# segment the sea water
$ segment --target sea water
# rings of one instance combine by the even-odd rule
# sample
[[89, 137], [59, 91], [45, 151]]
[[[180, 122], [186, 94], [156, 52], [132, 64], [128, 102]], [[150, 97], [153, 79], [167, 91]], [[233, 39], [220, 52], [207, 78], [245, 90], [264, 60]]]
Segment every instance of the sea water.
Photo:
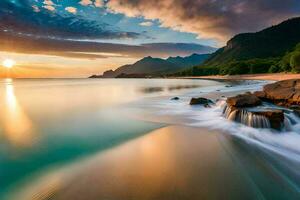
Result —
[[[247, 176], [250, 181], [243, 183], [256, 190], [257, 196], [263, 199], [295, 199], [299, 198], [300, 174], [299, 124], [295, 123], [290, 131], [275, 132], [270, 129], [257, 129], [233, 122], [225, 119], [222, 113], [226, 97], [245, 92], [260, 90], [268, 82], [260, 81], [225, 82], [206, 80], [154, 79], [20, 79], [16, 80], [4, 79], [0, 82], [0, 194], [0, 198], [10, 199], [11, 195], [18, 193], [48, 174], [75, 171], [74, 166], [110, 149], [114, 149], [124, 143], [135, 140], [153, 130], [172, 124], [195, 127], [201, 127], [227, 135], [230, 145], [224, 145], [224, 152], [231, 157], [239, 168], [236, 172], [237, 176]], [[218, 103], [210, 108], [189, 105], [189, 99], [200, 96], [209, 98]], [[223, 192], [221, 188], [216, 188], [216, 193]], [[231, 177], [226, 177], [229, 184], [235, 184], [230, 182]], [[35, 199], [44, 199], [39, 194]], [[180, 100], [171, 100], [176, 96]], [[244, 199], [250, 199], [248, 193]], [[296, 122], [298, 118], [293, 116]]]
[[216, 87], [223, 84], [211, 81], [177, 80], [147, 79], [149, 80], [129, 79], [115, 80], [109, 79], [1, 79], [0, 84], [0, 198], [11, 192], [18, 191], [23, 182], [29, 182], [51, 168], [56, 168], [79, 160], [85, 157], [113, 147], [124, 142], [140, 136], [154, 129], [164, 126], [164, 123], [157, 123], [135, 118], [134, 109], [127, 105], [139, 101], [146, 101], [147, 98], [174, 95], [189, 88]]

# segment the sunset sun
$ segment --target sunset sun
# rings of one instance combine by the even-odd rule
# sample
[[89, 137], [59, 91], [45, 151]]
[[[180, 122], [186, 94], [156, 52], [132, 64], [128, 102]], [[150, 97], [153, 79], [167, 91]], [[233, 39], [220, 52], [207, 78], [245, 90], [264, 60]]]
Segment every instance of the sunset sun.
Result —
[[10, 68], [15, 67], [13, 66], [17, 63], [13, 60], [11, 59], [5, 59], [2, 63], [3, 67], [8, 68]]

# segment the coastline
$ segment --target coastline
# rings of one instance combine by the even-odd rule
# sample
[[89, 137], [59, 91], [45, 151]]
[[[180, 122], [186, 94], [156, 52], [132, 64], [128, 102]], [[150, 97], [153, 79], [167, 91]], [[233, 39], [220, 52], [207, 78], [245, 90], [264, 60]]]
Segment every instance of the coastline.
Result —
[[269, 73], [267, 74], [254, 74], [236, 75], [221, 75], [203, 76], [185, 77], [179, 77], [177, 78], [188, 79], [195, 79], [214, 80], [259, 80], [278, 81], [292, 79], [300, 79], [300, 74], [286, 73], [272, 73], [274, 74]]
[[[134, 139], [93, 157], [88, 161], [69, 166], [60, 171], [48, 175], [24, 190], [14, 195], [8, 199], [31, 199], [35, 196], [42, 196], [47, 198], [63, 200], [72, 199], [87, 199], [92, 200], [109, 198], [114, 199], [155, 199], [159, 200], [172, 199], [220, 199], [224, 196], [231, 199], [257, 199], [259, 195], [244, 171], [240, 167], [232, 157], [236, 154], [231, 140], [218, 131], [212, 131], [205, 128], [195, 128], [175, 125], [157, 129], [139, 138]], [[59, 184], [52, 181], [59, 178]], [[230, 183], [226, 182], [230, 179]]]
[[[194, 96], [202, 96], [212, 99], [223, 98], [246, 91], [251, 91], [265, 83], [256, 80], [254, 84], [240, 83], [226, 88], [226, 84], [216, 85], [205, 85], [205, 81], [199, 79], [195, 81], [203, 84], [203, 87], [195, 88], [191, 91], [185, 91], [176, 93], [181, 98], [177, 101], [171, 101], [169, 95], [174, 97], [175, 93], [169, 93], [165, 96], [157, 94], [159, 98], [148, 102], [141, 98], [143, 105], [155, 105], [158, 110], [148, 106], [146, 110], [153, 111], [158, 114], [154, 121], [166, 124], [166, 126], [152, 130], [140, 136], [124, 142], [106, 150], [61, 166], [45, 168], [36, 176], [29, 177], [28, 182], [19, 185], [9, 192], [6, 200], [33, 199], [37, 197], [50, 198], [54, 200], [82, 199], [89, 200], [105, 199], [142, 200], [150, 199], [163, 200], [198, 199], [229, 199], [233, 200], [244, 199], [297, 199], [299, 195], [298, 190], [293, 187], [296, 183], [297, 166], [294, 167], [296, 173], [285, 166], [295, 166], [281, 154], [272, 154], [281, 150], [277, 145], [285, 145], [287, 140], [297, 141], [297, 136], [290, 139], [283, 134], [276, 136], [266, 130], [257, 130], [245, 127], [240, 127], [220, 117], [220, 109], [215, 107], [207, 108], [198, 106], [192, 107], [187, 102]], [[190, 80], [173, 80], [177, 82], [190, 82], [194, 82]], [[166, 120], [162, 118], [160, 110], [164, 111]], [[89, 115], [89, 121], [94, 118]], [[169, 88], [164, 83], [163, 87]], [[143, 116], [148, 113], [142, 112]], [[175, 83], [171, 82], [169, 87]], [[145, 111], [144, 107], [140, 107]]]
[[[285, 183], [280, 176], [268, 163], [265, 156], [255, 149], [245, 146], [243, 141], [222, 132], [205, 128], [199, 128], [175, 125], [171, 125], [166, 127], [157, 129], [139, 138], [134, 139], [93, 157], [86, 162], [82, 162], [69, 166], [45, 177], [16, 193], [12, 194], [9, 199], [31, 199], [35, 196], [41, 196], [55, 200], [80, 199], [94, 200], [99, 199], [121, 199], [125, 200], [140, 199], [155, 199], [159, 200], [188, 199], [230, 199], [234, 200], [243, 199], [272, 199], [277, 198], [284, 199], [297, 197], [297, 193], [293, 189], [287, 190], [280, 185]], [[273, 187], [265, 187], [270, 185]]]

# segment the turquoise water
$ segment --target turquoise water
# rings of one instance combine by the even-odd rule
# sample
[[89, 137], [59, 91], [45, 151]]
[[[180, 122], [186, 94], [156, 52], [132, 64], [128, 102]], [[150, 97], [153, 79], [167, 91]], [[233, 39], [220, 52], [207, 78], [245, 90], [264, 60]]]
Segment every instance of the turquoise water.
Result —
[[160, 96], [166, 96], [181, 93], [182, 88], [187, 86], [192, 88], [218, 85], [218, 83], [211, 81], [173, 80], [119, 80], [57, 79], [24, 79], [16, 80], [6, 79], [0, 81], [0, 193], [0, 197], [16, 190], [22, 182], [27, 182], [51, 168], [57, 168], [113, 147], [124, 142], [142, 135], [154, 129], [164, 126], [164, 123], [153, 123], [137, 119], [134, 115], [134, 110], [127, 106], [139, 100]]

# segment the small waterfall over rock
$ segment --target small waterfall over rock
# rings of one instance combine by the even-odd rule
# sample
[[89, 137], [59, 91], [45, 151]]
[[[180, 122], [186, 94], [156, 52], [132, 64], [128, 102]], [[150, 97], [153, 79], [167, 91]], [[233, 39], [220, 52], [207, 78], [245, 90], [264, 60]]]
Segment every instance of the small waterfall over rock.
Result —
[[258, 128], [271, 128], [271, 124], [269, 119], [265, 116], [261, 114], [257, 113], [254, 113], [244, 109], [237, 109], [226, 105], [224, 109], [223, 113], [225, 117], [226, 118], [232, 121], [235, 121], [251, 127]]
[[300, 118], [293, 110], [280, 107], [273, 105], [266, 104], [268, 105], [263, 105], [259, 107], [243, 108], [239, 108], [232, 106], [227, 105], [226, 102], [219, 106], [223, 107], [223, 115], [226, 119], [240, 123], [251, 127], [258, 128], [270, 128], [282, 131], [293, 131], [300, 132]]

